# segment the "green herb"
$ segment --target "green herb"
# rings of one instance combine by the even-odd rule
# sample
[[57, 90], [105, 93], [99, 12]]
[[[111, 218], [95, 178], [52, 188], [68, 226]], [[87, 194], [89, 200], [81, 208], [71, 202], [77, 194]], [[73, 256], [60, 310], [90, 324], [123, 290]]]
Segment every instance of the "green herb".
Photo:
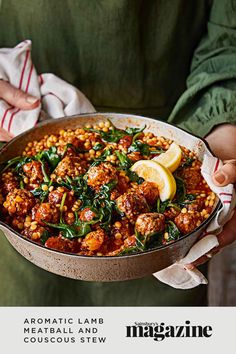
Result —
[[172, 221], [167, 221], [166, 226], [166, 232], [167, 232], [169, 236], [168, 237], [168, 241], [167, 239], [168, 243], [170, 241], [177, 240], [181, 235], [181, 234], [175, 223]]
[[60, 223], [63, 223], [63, 209], [67, 195], [67, 193], [65, 192], [62, 197], [61, 203], [60, 206]]
[[41, 234], [40, 242], [44, 245], [50, 236], [50, 234], [48, 230], [44, 230], [42, 236]]
[[176, 176], [175, 178], [176, 182], [176, 194], [175, 199], [178, 201], [176, 202], [183, 201], [184, 201], [186, 197], [186, 189], [184, 180], [181, 178]]
[[116, 149], [115, 153], [117, 156], [119, 160], [120, 164], [119, 164], [121, 168], [127, 169], [131, 167], [132, 165], [132, 161], [128, 158], [126, 154], [117, 150]]
[[150, 147], [149, 145], [138, 140], [136, 140], [136, 142], [135, 140], [129, 148], [128, 151], [129, 153], [134, 152], [139, 152], [144, 156], [149, 156], [150, 154]]
[[180, 210], [179, 211], [182, 209], [178, 206], [177, 202], [175, 203], [169, 200], [169, 199], [163, 202], [158, 197], [157, 204], [157, 211], [158, 213], [162, 213], [163, 214], [167, 208], [172, 207], [176, 210]]
[[146, 125], [142, 128], [134, 128], [130, 127], [126, 128], [125, 132], [129, 135], [136, 135], [141, 133], [145, 130], [146, 126]]
[[47, 225], [53, 228], [60, 230], [63, 237], [70, 239], [82, 237], [86, 236], [91, 230], [90, 226], [87, 223], [78, 221], [76, 224], [70, 225], [62, 223], [56, 224], [49, 223], [47, 222], [43, 222]]
[[137, 232], [136, 228], [135, 230], [136, 243], [136, 247], [141, 251], [143, 251], [147, 249], [154, 248], [161, 245], [162, 243], [162, 232], [154, 232], [144, 236]]
[[113, 126], [112, 125], [112, 129], [107, 132], [102, 131], [104, 130], [99, 130], [91, 128], [84, 128], [84, 130], [85, 130], [97, 133], [100, 135], [102, 140], [106, 142], [115, 143], [116, 143], [127, 134], [125, 131], [118, 129]]
[[[49, 188], [52, 184], [52, 183], [51, 179], [49, 183], [44, 183], [40, 185], [40, 187], [33, 190], [31, 190], [31, 193], [36, 197], [40, 199], [42, 203], [45, 199], [46, 199], [49, 193]], [[46, 185], [47, 187], [48, 185], [48, 189], [47, 190], [43, 190], [42, 187]]]
[[93, 150], [98, 151], [103, 149], [104, 145], [100, 143], [97, 143], [93, 146]]
[[121, 251], [118, 255], [118, 256], [122, 256], [126, 255], [133, 254], [137, 253], [141, 251], [141, 252], [144, 250], [140, 250], [137, 246], [131, 246], [133, 247], [129, 247]]
[[131, 182], [135, 182], [139, 184], [142, 184], [145, 180], [141, 177], [138, 176], [137, 173], [128, 169], [127, 171], [126, 169], [126, 174], [129, 178]]
[[154, 148], [156, 149], [150, 149], [150, 154], [159, 154], [167, 152], [166, 151], [159, 147]]
[[185, 168], [191, 166], [192, 166], [192, 164], [195, 159], [193, 158], [188, 157], [185, 155], [186, 160], [184, 160], [186, 161], [182, 163], [181, 168]]
[[100, 157], [94, 159], [91, 165], [89, 166], [91, 167], [99, 165], [101, 163], [106, 161], [106, 157], [112, 155], [112, 150], [110, 147], [109, 149], [105, 149], [101, 155]]
[[44, 162], [47, 162], [51, 172], [56, 168], [58, 164], [61, 160], [61, 157], [57, 154], [57, 150], [56, 146], [51, 146], [50, 149], [42, 151], [35, 156], [35, 159], [39, 161], [44, 165], [43, 161]]

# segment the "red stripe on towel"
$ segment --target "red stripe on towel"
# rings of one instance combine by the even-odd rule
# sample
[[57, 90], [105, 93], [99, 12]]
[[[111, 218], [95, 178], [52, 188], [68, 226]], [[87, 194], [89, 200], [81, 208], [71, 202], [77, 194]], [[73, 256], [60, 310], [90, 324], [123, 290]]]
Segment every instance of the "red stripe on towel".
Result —
[[[33, 68], [33, 64], [31, 64], [31, 66], [28, 78], [26, 87], [25, 91], [27, 94], [29, 86], [31, 79]], [[19, 108], [16, 112], [12, 113], [12, 114], [9, 121], [8, 127], [8, 131], [10, 131], [13, 119], [15, 116], [20, 110]]]
[[214, 169], [214, 174], [218, 169], [220, 160], [218, 158]]

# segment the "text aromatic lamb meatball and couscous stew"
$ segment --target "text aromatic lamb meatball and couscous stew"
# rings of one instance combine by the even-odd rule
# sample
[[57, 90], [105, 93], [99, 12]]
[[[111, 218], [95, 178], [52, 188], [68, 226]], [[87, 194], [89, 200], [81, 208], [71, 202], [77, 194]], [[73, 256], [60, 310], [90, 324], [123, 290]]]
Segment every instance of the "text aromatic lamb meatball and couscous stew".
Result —
[[138, 128], [117, 129], [109, 120], [73, 130], [61, 130], [58, 134], [46, 135], [40, 140], [29, 142], [22, 155], [12, 159], [3, 166], [0, 182], [1, 198], [0, 202], [1, 220], [25, 237], [46, 247], [60, 251], [82, 255], [110, 256], [123, 255], [144, 251], [170, 243], [191, 232], [209, 217], [215, 204], [216, 196], [210, 189], [200, 172], [201, 164], [194, 153], [170, 140]]

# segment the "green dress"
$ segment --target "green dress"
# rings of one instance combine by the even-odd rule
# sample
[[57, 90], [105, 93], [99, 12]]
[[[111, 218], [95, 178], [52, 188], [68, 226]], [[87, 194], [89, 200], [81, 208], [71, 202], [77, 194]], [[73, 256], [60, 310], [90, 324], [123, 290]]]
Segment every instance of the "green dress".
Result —
[[[236, 114], [236, 5], [234, 0], [166, 0], [65, 0], [61, 1], [55, 0], [1, 0], [0, 5], [0, 47], [10, 47], [25, 39], [31, 39], [33, 43], [32, 58], [39, 73], [52, 72], [80, 88], [92, 102], [98, 111], [135, 113], [170, 121], [190, 131], [202, 136], [208, 133], [214, 125], [226, 122], [234, 123]], [[112, 283], [99, 283], [70, 280], [47, 272], [31, 264], [16, 252], [1, 234], [0, 239], [0, 306], [160, 306], [197, 306], [206, 304], [206, 285], [187, 291], [177, 290], [159, 282], [151, 276], [143, 279]]]

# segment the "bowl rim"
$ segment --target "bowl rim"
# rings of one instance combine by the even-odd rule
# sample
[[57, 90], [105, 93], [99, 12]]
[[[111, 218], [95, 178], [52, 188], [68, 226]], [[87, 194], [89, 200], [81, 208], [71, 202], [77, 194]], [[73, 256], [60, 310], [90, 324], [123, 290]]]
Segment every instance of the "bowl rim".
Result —
[[[0, 225], [1, 225], [20, 238], [20, 240], [28, 242], [45, 250], [54, 253], [59, 254], [63, 254], [69, 257], [73, 256], [74, 257], [79, 258], [107, 260], [111, 259], [117, 260], [146, 255], [155, 253], [160, 250], [165, 249], [171, 246], [176, 244], [200, 230], [213, 219], [215, 215], [222, 205], [221, 201], [219, 199], [213, 211], [208, 218], [203, 221], [199, 226], [189, 233], [182, 236], [178, 239], [167, 244], [156, 247], [152, 249], [125, 255], [105, 256], [100, 256], [94, 255], [90, 256], [61, 251], [54, 249], [48, 248], [43, 245], [25, 237], [11, 227], [11, 226], [0, 220]], [[207, 141], [203, 138], [195, 134], [190, 133], [186, 130], [171, 123], [163, 121], [159, 119], [152, 118], [144, 116], [140, 116], [136, 114], [125, 113], [103, 112], [95, 112], [93, 113], [87, 113], [77, 114], [70, 116], [61, 117], [56, 119], [51, 119], [41, 122], [35, 126], [18, 135], [5, 144], [0, 150], [0, 156], [4, 154], [4, 151], [8, 149], [9, 146], [13, 144], [22, 137], [27, 135], [34, 131], [36, 127], [37, 128], [41, 128], [46, 125], [52, 125], [57, 122], [61, 120], [65, 120], [66, 121], [72, 118], [91, 116], [109, 117], [109, 115], [115, 115], [124, 116], [124, 118], [136, 118], [140, 119], [144, 118], [154, 122], [156, 121], [169, 126], [181, 130], [187, 134], [196, 138], [202, 141], [206, 146], [209, 152], [215, 157], [214, 153], [211, 150]]]

